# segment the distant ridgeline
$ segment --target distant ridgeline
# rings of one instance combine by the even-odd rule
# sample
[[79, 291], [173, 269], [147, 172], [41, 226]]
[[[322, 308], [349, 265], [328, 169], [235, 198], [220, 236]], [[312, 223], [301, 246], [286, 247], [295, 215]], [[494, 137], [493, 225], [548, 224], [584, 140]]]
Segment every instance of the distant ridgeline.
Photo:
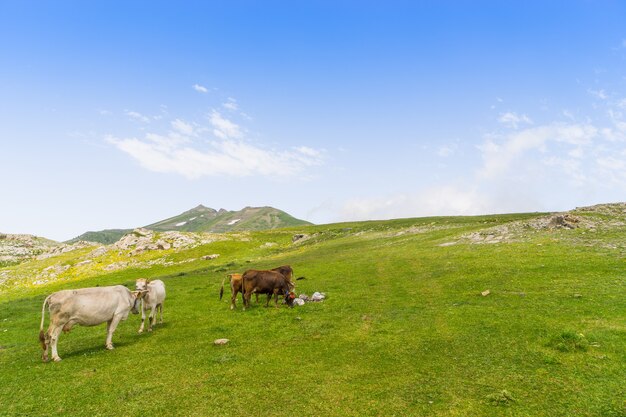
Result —
[[[146, 229], [157, 231], [209, 232], [218, 233], [236, 231], [265, 230], [286, 227], [312, 224], [306, 221], [297, 219], [282, 211], [271, 207], [247, 207], [239, 211], [228, 211], [224, 209], [217, 210], [200, 205], [179, 215], [145, 226]], [[130, 233], [134, 229], [110, 229], [96, 232], [89, 231], [65, 243], [73, 243], [81, 240], [109, 244], [114, 243], [126, 234]]]

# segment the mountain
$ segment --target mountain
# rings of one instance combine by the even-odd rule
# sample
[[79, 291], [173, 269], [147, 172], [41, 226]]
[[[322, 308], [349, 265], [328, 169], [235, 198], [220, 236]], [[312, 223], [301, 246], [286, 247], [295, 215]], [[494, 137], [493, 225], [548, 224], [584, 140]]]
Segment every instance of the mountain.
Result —
[[[142, 227], [150, 230], [161, 231], [206, 232], [220, 233], [234, 231], [264, 230], [312, 224], [303, 220], [297, 219], [282, 211], [271, 207], [247, 207], [238, 211], [218, 210], [200, 205], [176, 216], [147, 225]], [[109, 244], [113, 243], [133, 229], [107, 229], [107, 230], [87, 232], [67, 242], [71, 243], [83, 240]]]

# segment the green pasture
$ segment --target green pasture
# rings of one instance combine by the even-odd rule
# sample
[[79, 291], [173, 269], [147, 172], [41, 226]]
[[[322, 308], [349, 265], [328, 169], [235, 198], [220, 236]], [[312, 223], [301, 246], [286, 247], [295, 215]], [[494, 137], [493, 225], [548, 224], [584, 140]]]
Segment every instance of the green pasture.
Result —
[[[6, 288], [0, 296], [0, 416], [140, 416], [626, 416], [626, 271], [625, 226], [588, 234], [581, 230], [533, 231], [516, 241], [494, 244], [442, 244], [458, 241], [463, 234], [535, 215], [429, 218], [312, 226], [253, 233], [248, 241], [223, 241], [168, 255], [175, 265], [123, 270], [44, 285]], [[42, 363], [38, 335], [43, 299], [58, 289], [121, 284], [132, 287], [137, 276], [164, 280], [167, 290], [163, 325], [157, 325], [153, 333], [137, 334], [141, 318], [133, 315], [120, 324], [113, 338], [115, 351], [104, 350], [105, 325], [90, 328], [78, 327], [59, 338], [60, 363]], [[269, 268], [289, 263], [304, 280], [298, 281], [297, 293], [326, 292], [327, 300], [291, 309], [253, 304], [249, 311], [229, 310], [228, 289], [223, 300], [217, 299], [224, 274], [252, 268]], [[296, 232], [311, 235], [309, 239], [293, 245], [291, 238]], [[179, 262], [218, 252], [219, 259]], [[230, 338], [228, 345], [214, 346], [214, 339]], [[17, 266], [31, 269], [33, 262]]]

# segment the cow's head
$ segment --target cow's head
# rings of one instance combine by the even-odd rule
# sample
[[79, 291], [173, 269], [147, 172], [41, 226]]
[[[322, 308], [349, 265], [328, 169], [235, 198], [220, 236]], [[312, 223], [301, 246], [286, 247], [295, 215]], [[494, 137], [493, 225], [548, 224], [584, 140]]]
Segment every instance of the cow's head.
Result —
[[145, 290], [141, 290], [143, 291], [133, 291], [131, 292], [133, 299], [133, 304], [131, 310], [132, 314], [138, 314], [139, 312], [138, 308], [139, 302], [143, 297], [147, 291]]
[[285, 291], [285, 301], [289, 307], [293, 307], [294, 301], [294, 300], [296, 297], [295, 293], [292, 291]]
[[147, 285], [149, 281], [147, 279], [143, 278], [140, 278], [136, 280], [136, 288], [134, 288], [138, 291], [142, 291], [147, 290]]

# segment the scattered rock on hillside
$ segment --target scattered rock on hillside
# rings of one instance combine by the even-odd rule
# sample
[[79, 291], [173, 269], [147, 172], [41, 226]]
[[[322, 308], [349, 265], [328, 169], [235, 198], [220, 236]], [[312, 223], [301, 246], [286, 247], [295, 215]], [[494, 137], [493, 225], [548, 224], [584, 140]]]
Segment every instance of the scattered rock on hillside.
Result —
[[306, 294], [301, 294], [295, 299], [294, 300], [294, 304], [299, 305], [299, 306], [303, 305], [307, 302], [319, 302], [323, 301], [326, 297], [326, 293], [314, 292], [310, 297]]
[[201, 257], [201, 259], [206, 260], [212, 260], [217, 258], [221, 255], [217, 254], [212, 254], [210, 255], [205, 255]]
[[214, 340], [214, 344], [217, 345], [224, 345], [228, 343], [229, 343], [229, 339], [223, 338], [219, 339]]
[[89, 258], [93, 258], [101, 256], [105, 254], [109, 251], [109, 248], [105, 246], [100, 246], [100, 247], [96, 249], [86, 256]]
[[79, 241], [72, 244], [63, 244], [54, 247], [50, 249], [36, 258], [38, 260], [42, 260], [46, 259], [73, 251], [97, 245], [96, 243], [85, 241]]
[[484, 297], [488, 296], [489, 294], [490, 296], [490, 290], [484, 290], [486, 291], [482, 291], [481, 294]]
[[112, 271], [126, 268], [129, 264], [129, 262], [115, 262], [104, 267], [103, 269], [107, 271]]
[[292, 243], [297, 243], [295, 242], [306, 240], [310, 238], [310, 235], [304, 234], [296, 234], [292, 236]]

